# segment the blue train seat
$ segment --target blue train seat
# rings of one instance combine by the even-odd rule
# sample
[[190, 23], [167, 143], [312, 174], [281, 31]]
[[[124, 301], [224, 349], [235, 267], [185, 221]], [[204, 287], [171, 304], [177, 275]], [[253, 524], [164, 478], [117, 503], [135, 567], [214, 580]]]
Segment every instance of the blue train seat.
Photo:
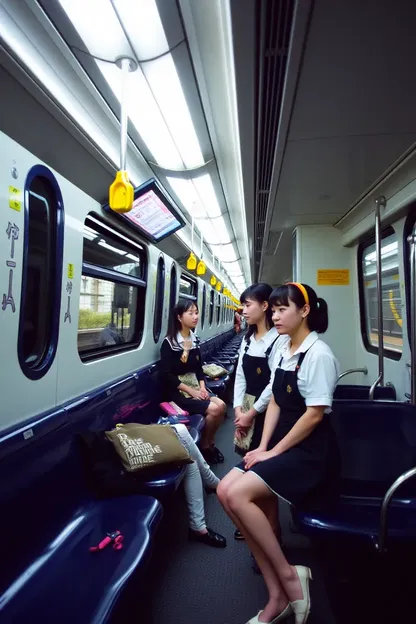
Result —
[[[341, 400], [351, 400], [356, 399], [361, 400], [365, 400], [369, 399], [370, 386], [341, 384], [336, 387], [334, 394], [334, 399]], [[385, 387], [376, 386], [374, 394], [374, 400], [389, 400], [396, 401], [396, 392], [394, 386], [383, 386]]]
[[[93, 432], [111, 429], [118, 423], [135, 422], [146, 424], [156, 423], [162, 413], [160, 405], [161, 390], [159, 380], [158, 365], [153, 365], [141, 371], [103, 388], [94, 391], [80, 399], [73, 401], [65, 406], [74, 434], [81, 434], [87, 431]], [[162, 500], [174, 494], [178, 488], [185, 474], [185, 466], [175, 468], [170, 466], [161, 471], [157, 477], [148, 478], [144, 476], [141, 490], [142, 494], [150, 495]], [[204, 419], [202, 415], [194, 415], [191, 420], [192, 430], [197, 441], [204, 424]]]
[[[332, 508], [317, 512], [294, 512], [294, 518], [300, 529], [311, 537], [321, 538], [352, 538], [356, 540], [375, 542], [379, 538], [380, 516], [383, 499], [390, 487], [398, 477], [416, 466], [416, 408], [410, 404], [385, 401], [334, 401], [332, 419], [341, 452], [342, 468], [339, 500]], [[416, 539], [416, 477], [403, 484], [393, 496], [387, 518], [387, 538], [389, 543], [393, 540], [412, 541]]]
[[[0, 526], [1, 536], [0, 555], [2, 563], [0, 574], [0, 621], [24, 624], [35, 621], [49, 622], [58, 621], [68, 624], [79, 621], [97, 624], [107, 622], [132, 574], [141, 573], [149, 556], [153, 537], [162, 515], [160, 502], [150, 497], [136, 496], [104, 501], [93, 501], [85, 486], [80, 458], [67, 413], [61, 409], [39, 417], [28, 425], [3, 434], [0, 438]], [[88, 548], [99, 543], [108, 533], [119, 529], [124, 536], [123, 550], [116, 551], [110, 546], [98, 553], [90, 553]]]

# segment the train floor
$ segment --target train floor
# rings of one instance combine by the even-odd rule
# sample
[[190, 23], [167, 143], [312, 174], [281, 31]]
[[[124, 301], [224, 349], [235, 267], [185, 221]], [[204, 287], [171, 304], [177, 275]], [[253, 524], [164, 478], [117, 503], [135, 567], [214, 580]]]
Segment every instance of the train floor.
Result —
[[[132, 581], [129, 593], [112, 624], [244, 624], [263, 607], [266, 599], [266, 592], [263, 580], [252, 571], [248, 549], [244, 542], [233, 540], [234, 526], [223, 511], [214, 494], [206, 497], [207, 524], [227, 538], [227, 549], [218, 549], [188, 541], [186, 504], [180, 493], [166, 512], [156, 538], [156, 543], [144, 578], [138, 587]], [[332, 578], [316, 549], [311, 547], [310, 541], [292, 529], [289, 509], [283, 505], [280, 511], [285, 553], [290, 563], [308, 565], [312, 570], [311, 596], [312, 610], [307, 624], [379, 624], [400, 621], [399, 610], [403, 609], [403, 617], [406, 612], [403, 581], [399, 582], [400, 600], [389, 600], [390, 608], [380, 608], [380, 600], [391, 593], [392, 587], [386, 586], [385, 579], [380, 585], [375, 579], [372, 570], [381, 568], [377, 564], [369, 569], [361, 559], [358, 567], [354, 564], [352, 579]], [[216, 473], [221, 478], [240, 460], [233, 450], [233, 425], [230, 409], [229, 415], [218, 435], [218, 445], [225, 456], [225, 463], [214, 468]], [[294, 624], [294, 619], [287, 618], [288, 624]], [[413, 621], [411, 616], [401, 621]], [[403, 578], [412, 577], [404, 573]]]

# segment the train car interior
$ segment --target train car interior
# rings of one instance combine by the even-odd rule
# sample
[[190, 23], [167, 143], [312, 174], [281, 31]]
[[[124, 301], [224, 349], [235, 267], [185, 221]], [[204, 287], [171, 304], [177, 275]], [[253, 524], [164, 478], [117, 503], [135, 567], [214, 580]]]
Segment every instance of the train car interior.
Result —
[[[252, 284], [264, 282], [274, 287], [290, 282], [310, 285], [328, 303], [329, 327], [323, 338], [337, 358], [340, 369], [329, 417], [340, 450], [341, 474], [338, 497], [331, 508], [302, 510], [279, 499], [283, 551], [289, 562], [312, 568], [310, 624], [378, 624], [415, 621], [411, 598], [415, 583], [416, 531], [416, 89], [414, 72], [416, 3], [409, 0], [0, 0], [0, 238], [0, 324], [3, 359], [0, 371], [0, 621], [4, 624], [54, 623], [69, 624], [238, 624], [258, 622], [267, 589], [245, 543], [233, 538], [235, 527], [215, 496], [203, 496], [209, 525], [227, 539], [226, 548], [213, 548], [189, 539], [184, 481], [188, 464], [176, 461], [128, 475], [118, 460], [107, 473], [110, 442], [103, 432], [179, 422], [163, 411], [165, 388], [160, 351], [177, 301], [198, 305], [196, 334], [206, 389], [226, 403], [226, 415], [214, 441], [224, 459], [211, 467], [221, 480], [241, 459], [234, 450], [233, 384], [246, 329], [239, 296]], [[203, 414], [190, 414], [184, 419], [192, 444], [202, 450], [207, 425]]]

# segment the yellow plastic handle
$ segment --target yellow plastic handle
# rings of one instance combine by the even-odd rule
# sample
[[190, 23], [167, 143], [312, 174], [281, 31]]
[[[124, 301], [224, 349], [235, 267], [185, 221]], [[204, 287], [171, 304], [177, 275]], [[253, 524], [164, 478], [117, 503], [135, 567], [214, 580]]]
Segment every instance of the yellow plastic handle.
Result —
[[206, 271], [206, 265], [203, 260], [200, 260], [197, 266], [197, 275], [205, 275]]
[[210, 285], [214, 287], [216, 285], [217, 281], [215, 276], [213, 274], [210, 279]]
[[222, 287], [222, 284], [219, 280], [216, 285], [216, 289], [219, 293], [220, 292]]
[[130, 211], [133, 207], [134, 189], [128, 178], [127, 171], [118, 171], [115, 179], [109, 189], [109, 204], [111, 209], [119, 213], [125, 213]]
[[197, 266], [197, 259], [194, 253], [192, 252], [191, 252], [187, 260], [187, 261], [186, 265], [188, 270], [195, 270]]

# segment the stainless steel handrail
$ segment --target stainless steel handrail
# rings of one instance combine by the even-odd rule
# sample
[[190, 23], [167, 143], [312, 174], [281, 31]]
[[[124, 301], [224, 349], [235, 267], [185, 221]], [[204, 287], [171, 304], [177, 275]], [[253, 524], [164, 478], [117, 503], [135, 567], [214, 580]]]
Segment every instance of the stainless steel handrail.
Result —
[[374, 389], [379, 382], [382, 387], [384, 384], [384, 346], [383, 323], [382, 281], [382, 271], [381, 248], [381, 216], [380, 214], [381, 208], [385, 208], [386, 204], [386, 200], [383, 195], [375, 200], [375, 227], [376, 261], [376, 267], [377, 273], [376, 277], [377, 293], [377, 305], [378, 327], [378, 353], [379, 379], [374, 387]]
[[337, 380], [337, 383], [344, 377], [350, 374], [357, 373], [361, 373], [366, 375], [368, 374], [368, 370], [366, 366], [362, 367], [364, 368], [349, 369], [345, 371], [340, 374]]
[[403, 483], [416, 475], [416, 467], [415, 467], [398, 477], [389, 489], [384, 497], [381, 509], [380, 522], [378, 541], [375, 548], [381, 553], [385, 553], [385, 547], [387, 527], [387, 514], [392, 497], [396, 491]]
[[369, 392], [369, 399], [370, 401], [374, 400], [374, 395], [376, 387], [381, 383], [382, 378], [382, 374], [380, 373], [375, 381], [372, 385]]
[[407, 238], [411, 246], [410, 262], [411, 290], [411, 308], [410, 312], [411, 326], [411, 363], [410, 367], [411, 375], [411, 403], [416, 406], [416, 328], [415, 323], [416, 325], [416, 237], [414, 233]]

